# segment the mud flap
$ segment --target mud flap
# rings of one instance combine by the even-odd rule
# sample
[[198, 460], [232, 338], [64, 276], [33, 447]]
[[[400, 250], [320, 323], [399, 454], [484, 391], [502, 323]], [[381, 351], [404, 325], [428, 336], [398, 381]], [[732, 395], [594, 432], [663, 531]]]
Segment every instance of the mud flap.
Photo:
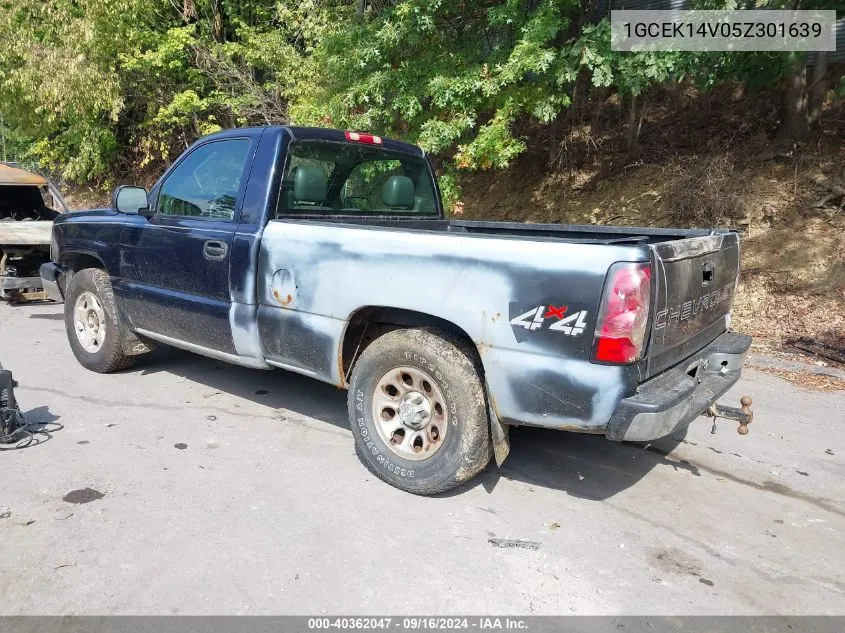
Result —
[[491, 436], [493, 444], [494, 455], [497, 466], [501, 466], [510, 452], [509, 429], [508, 425], [502, 424], [495, 412], [493, 407], [488, 404], [488, 408], [491, 430]]
[[130, 356], [143, 354], [151, 351], [156, 348], [156, 343], [147, 339], [142, 340], [133, 332], [127, 330], [121, 337], [121, 349], [125, 355]]

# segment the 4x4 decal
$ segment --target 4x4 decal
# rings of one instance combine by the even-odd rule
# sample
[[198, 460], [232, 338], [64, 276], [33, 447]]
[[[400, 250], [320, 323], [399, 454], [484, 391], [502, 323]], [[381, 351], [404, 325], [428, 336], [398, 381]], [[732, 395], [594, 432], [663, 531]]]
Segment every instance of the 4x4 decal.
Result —
[[579, 336], [587, 326], [586, 320], [587, 310], [581, 310], [566, 316], [567, 306], [542, 305], [533, 308], [511, 319], [510, 323], [513, 327], [533, 331], [543, 329], [560, 332], [569, 336]]

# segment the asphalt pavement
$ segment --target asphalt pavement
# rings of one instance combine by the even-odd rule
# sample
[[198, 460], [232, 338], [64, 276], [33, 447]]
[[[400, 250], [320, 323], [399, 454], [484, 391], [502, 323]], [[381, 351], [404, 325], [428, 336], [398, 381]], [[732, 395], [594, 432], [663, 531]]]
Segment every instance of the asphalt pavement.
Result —
[[700, 418], [686, 434], [642, 446], [615, 444], [600, 437], [526, 428], [512, 430], [512, 453], [501, 470], [492, 463], [480, 477], [448, 494], [428, 499], [399, 492], [372, 476], [355, 457], [342, 390], [290, 373], [249, 370], [177, 351], [163, 353], [133, 370], [102, 376], [79, 367], [66, 341], [61, 305], [0, 306], [0, 363], [15, 373], [21, 407], [33, 422], [63, 424], [64, 428], [25, 450], [0, 451], [0, 517], [0, 562], [0, 614], [845, 614], [845, 392], [814, 393], [751, 368], [722, 401], [736, 406], [745, 393], [754, 398], [755, 421], [748, 436], [738, 436], [734, 423], [721, 422], [715, 435], [708, 420]]

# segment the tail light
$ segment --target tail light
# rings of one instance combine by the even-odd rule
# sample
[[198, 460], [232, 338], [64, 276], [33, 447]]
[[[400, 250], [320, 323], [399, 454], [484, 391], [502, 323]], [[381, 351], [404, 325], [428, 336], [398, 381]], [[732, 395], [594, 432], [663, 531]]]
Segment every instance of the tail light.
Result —
[[651, 269], [649, 264], [629, 263], [615, 263], [609, 271], [598, 319], [594, 345], [594, 360], [607, 363], [626, 364], [634, 362], [640, 357], [644, 344], [650, 301]]
[[345, 134], [346, 141], [358, 142], [368, 144], [375, 144], [379, 145], [383, 143], [382, 138], [371, 134], [346, 131]]

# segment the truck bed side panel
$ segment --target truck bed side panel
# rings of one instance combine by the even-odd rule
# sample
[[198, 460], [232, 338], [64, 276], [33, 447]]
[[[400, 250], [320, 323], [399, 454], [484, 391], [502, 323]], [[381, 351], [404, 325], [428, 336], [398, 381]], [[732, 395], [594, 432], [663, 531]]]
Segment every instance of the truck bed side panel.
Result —
[[608, 267], [615, 261], [645, 261], [648, 252], [642, 247], [568, 244], [549, 240], [525, 241], [445, 232], [401, 230], [311, 222], [273, 221], [265, 228], [260, 251], [258, 289], [258, 318], [262, 349], [269, 362], [295, 368], [335, 384], [343, 384], [339, 363], [342, 335], [348, 318], [363, 307], [380, 306], [410, 310], [441, 318], [459, 327], [474, 341], [480, 353], [493, 404], [499, 416], [508, 421], [601, 432], [619, 400], [637, 384], [636, 367], [601, 366], [589, 362], [598, 305]]

